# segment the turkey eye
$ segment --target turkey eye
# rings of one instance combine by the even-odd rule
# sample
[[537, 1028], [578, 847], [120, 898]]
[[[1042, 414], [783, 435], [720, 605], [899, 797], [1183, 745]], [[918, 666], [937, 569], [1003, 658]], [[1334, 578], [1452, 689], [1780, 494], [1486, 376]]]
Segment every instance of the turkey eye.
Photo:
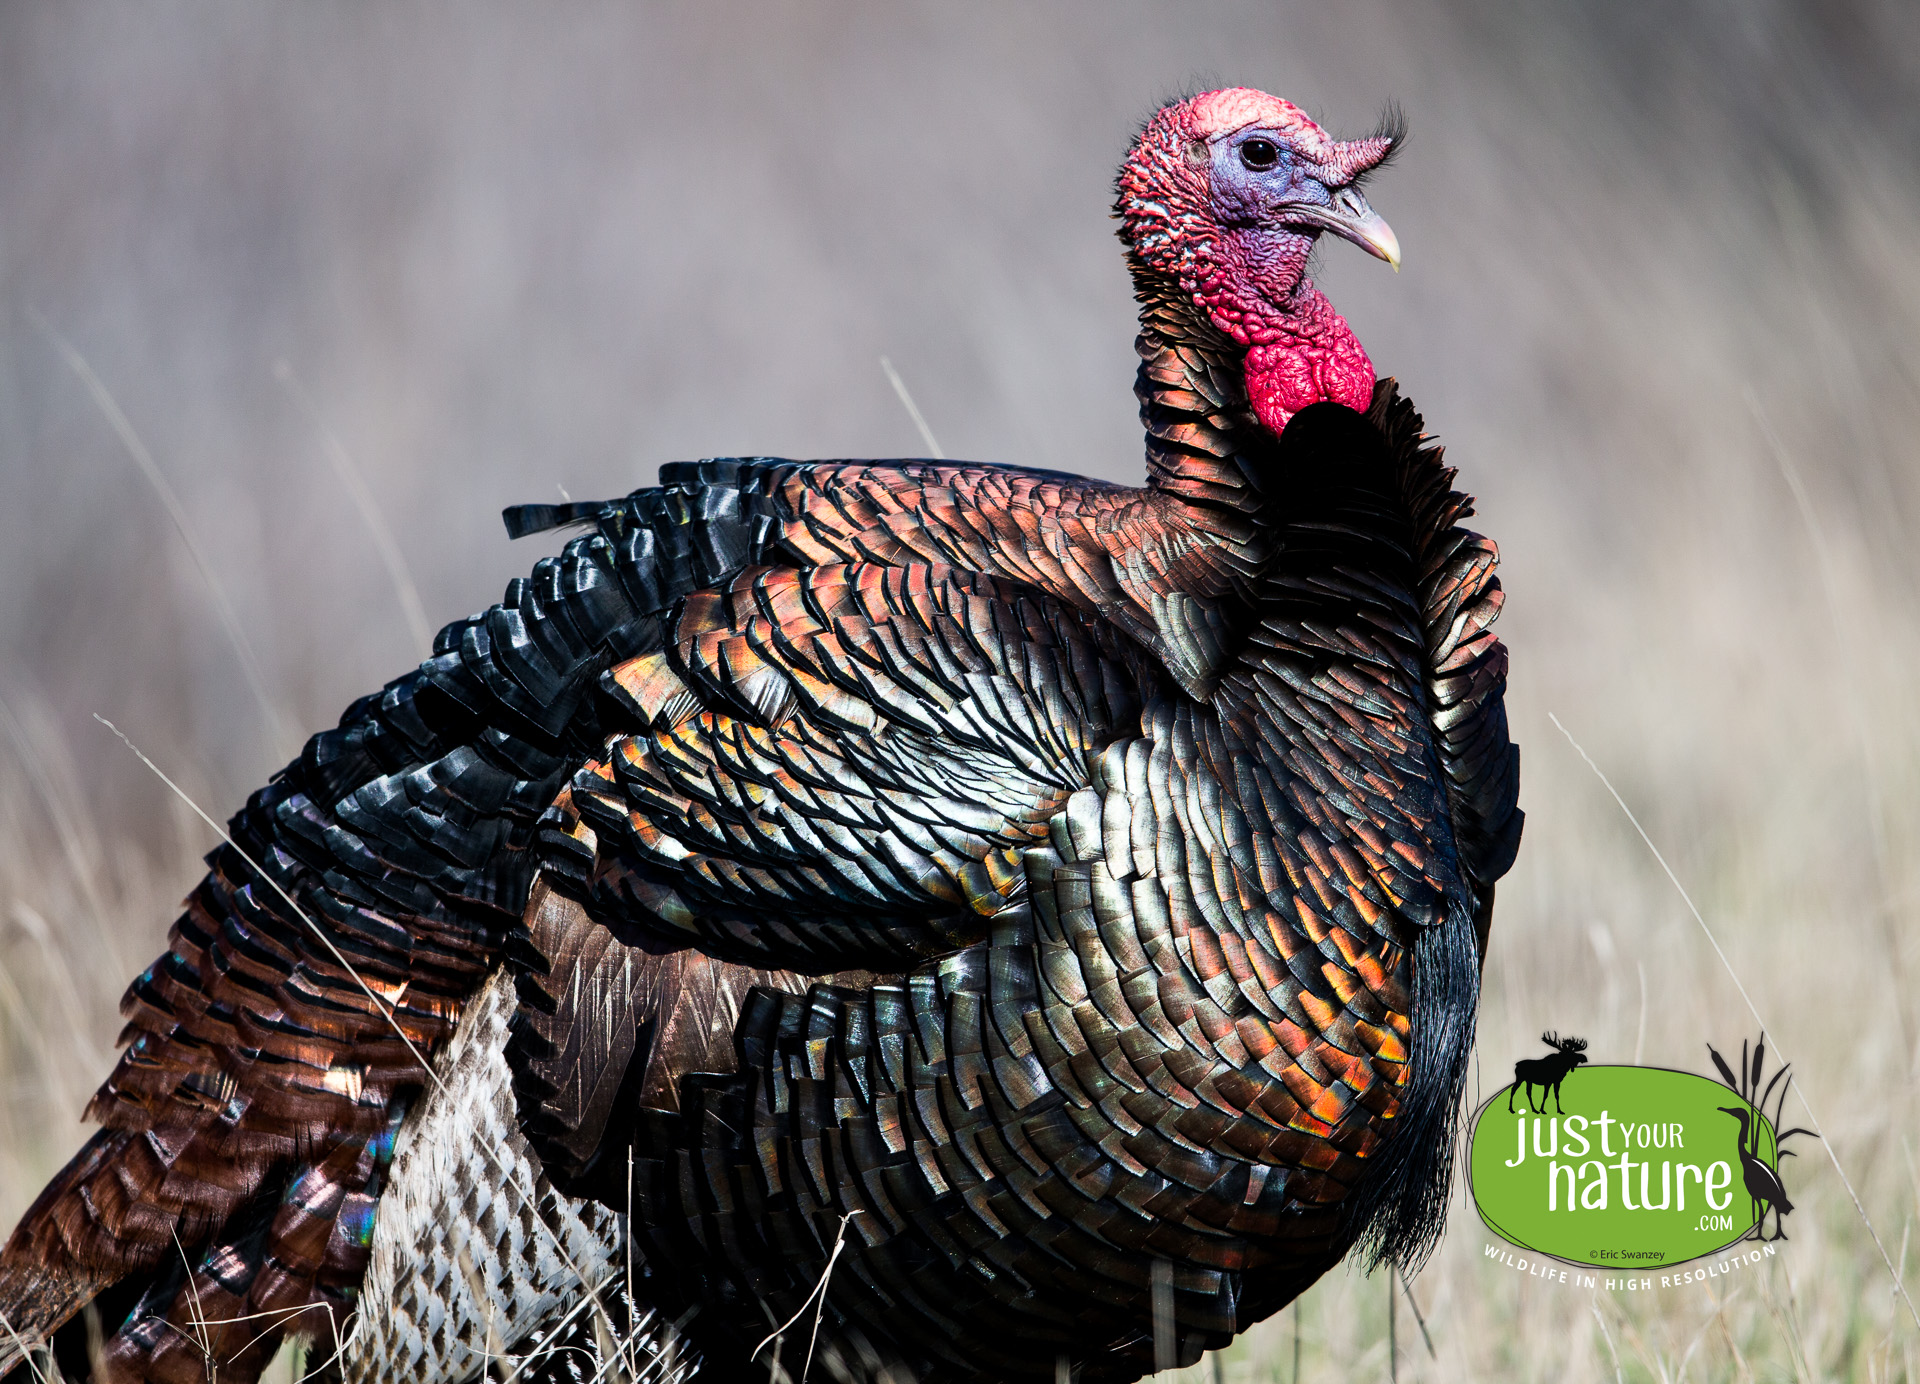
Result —
[[1279, 152], [1275, 144], [1265, 139], [1250, 139], [1240, 146], [1240, 158], [1244, 165], [1251, 170], [1260, 171], [1270, 170], [1276, 166], [1279, 160]]

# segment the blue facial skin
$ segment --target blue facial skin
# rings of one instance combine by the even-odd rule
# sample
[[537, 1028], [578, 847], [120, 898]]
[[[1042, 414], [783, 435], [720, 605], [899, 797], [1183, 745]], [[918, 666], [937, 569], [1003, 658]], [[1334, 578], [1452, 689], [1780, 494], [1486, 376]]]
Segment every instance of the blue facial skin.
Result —
[[[1285, 225], [1284, 211], [1306, 205], [1332, 215], [1333, 197], [1326, 185], [1299, 166], [1298, 158], [1282, 133], [1252, 126], [1215, 141], [1211, 147], [1211, 187], [1216, 217], [1223, 228], [1277, 230], [1284, 229], [1311, 239], [1317, 229], [1306, 225]], [[1268, 153], [1263, 144], [1272, 150], [1273, 163], [1260, 168]]]
[[1237, 244], [1244, 263], [1257, 266], [1280, 282], [1297, 281], [1318, 238], [1319, 228], [1294, 222], [1285, 212], [1306, 204], [1324, 213], [1332, 212], [1329, 189], [1301, 168], [1296, 154], [1277, 131], [1253, 126], [1218, 139], [1210, 147], [1210, 184], [1215, 221]]
[[[1255, 126], [1219, 138], [1207, 148], [1214, 218], [1254, 261], [1303, 267], [1321, 232], [1332, 232], [1399, 268], [1398, 245], [1389, 227], [1370, 207], [1353, 177], [1324, 181], [1326, 170], [1302, 157], [1281, 132]], [[1376, 167], [1383, 154], [1370, 161]]]

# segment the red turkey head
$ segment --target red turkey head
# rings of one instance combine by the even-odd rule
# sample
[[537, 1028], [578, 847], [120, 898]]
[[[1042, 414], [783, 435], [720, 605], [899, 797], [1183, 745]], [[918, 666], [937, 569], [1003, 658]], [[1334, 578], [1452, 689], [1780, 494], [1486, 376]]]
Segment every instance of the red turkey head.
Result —
[[1259, 416], [1277, 432], [1303, 406], [1326, 398], [1363, 410], [1371, 398], [1373, 368], [1345, 325], [1303, 276], [1318, 235], [1332, 231], [1398, 268], [1400, 250], [1391, 228], [1369, 205], [1356, 184], [1387, 157], [1403, 134], [1392, 126], [1367, 139], [1336, 142], [1296, 106], [1261, 91], [1236, 87], [1202, 94], [1167, 106], [1155, 114], [1136, 139], [1116, 181], [1122, 237], [1147, 266], [1174, 279], [1220, 329], [1248, 348], [1249, 395]]

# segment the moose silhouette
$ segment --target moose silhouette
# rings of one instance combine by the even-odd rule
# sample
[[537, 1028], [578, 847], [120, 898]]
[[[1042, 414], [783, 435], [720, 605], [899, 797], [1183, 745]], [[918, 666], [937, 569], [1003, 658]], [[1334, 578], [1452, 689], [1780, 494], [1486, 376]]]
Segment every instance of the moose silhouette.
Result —
[[[1545, 1093], [1550, 1091], [1560, 1114], [1565, 1112], [1560, 1102], [1560, 1085], [1570, 1072], [1586, 1062], [1587, 1041], [1579, 1038], [1560, 1039], [1553, 1031], [1542, 1034], [1542, 1041], [1556, 1050], [1554, 1055], [1543, 1058], [1521, 1060], [1514, 1065], [1514, 1083], [1509, 1096], [1509, 1109], [1512, 1114], [1514, 1096], [1524, 1084], [1529, 1100], [1529, 1108], [1537, 1114], [1544, 1114]], [[1533, 1093], [1535, 1086], [1542, 1089], [1541, 1104], [1537, 1110], [1533, 1106]]]

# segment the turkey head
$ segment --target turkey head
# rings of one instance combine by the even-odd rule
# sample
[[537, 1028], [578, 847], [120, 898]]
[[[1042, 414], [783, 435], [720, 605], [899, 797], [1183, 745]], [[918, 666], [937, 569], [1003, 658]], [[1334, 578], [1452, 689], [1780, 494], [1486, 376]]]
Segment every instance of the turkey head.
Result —
[[1293, 104], [1259, 91], [1239, 88], [1207, 93], [1163, 108], [1143, 128], [1116, 182], [1123, 239], [1146, 266], [1175, 280], [1216, 327], [1245, 349], [1246, 392], [1260, 421], [1276, 436], [1295, 413], [1324, 399], [1365, 411], [1376, 380], [1371, 362], [1345, 322], [1305, 276], [1309, 256], [1323, 231], [1345, 238], [1398, 268], [1398, 239], [1361, 193], [1360, 180], [1381, 166], [1405, 138], [1397, 118], [1370, 138], [1337, 142]]

